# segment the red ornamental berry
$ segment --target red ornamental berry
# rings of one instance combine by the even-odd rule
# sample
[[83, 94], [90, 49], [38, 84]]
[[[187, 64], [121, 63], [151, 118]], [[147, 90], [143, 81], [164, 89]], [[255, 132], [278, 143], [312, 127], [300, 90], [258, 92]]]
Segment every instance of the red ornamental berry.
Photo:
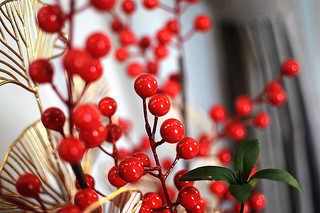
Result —
[[83, 212], [81, 210], [78, 206], [72, 205], [67, 205], [62, 207], [56, 212], [59, 213], [79, 213]]
[[283, 105], [286, 101], [286, 94], [284, 90], [280, 89], [274, 89], [276, 90], [268, 91], [267, 93], [267, 97], [268, 101], [271, 105], [276, 106], [278, 107]]
[[116, 18], [115, 17], [111, 23], [111, 29], [115, 32], [120, 32], [123, 28], [123, 24], [120, 19]]
[[139, 152], [137, 153], [132, 154], [132, 157], [134, 157], [138, 159], [141, 163], [143, 167], [148, 167], [150, 166], [150, 162], [149, 157], [145, 154], [140, 152], [139, 154]]
[[168, 98], [164, 95], [160, 94], [156, 94], [149, 100], [148, 107], [149, 111], [155, 116], [159, 117], [164, 115], [168, 113], [170, 109], [170, 102]]
[[127, 184], [127, 182], [122, 179], [119, 175], [118, 165], [113, 166], [109, 171], [108, 174], [108, 180], [110, 183], [112, 185], [118, 188], [119, 188]]
[[120, 162], [119, 167], [119, 176], [124, 180], [127, 182], [134, 182], [140, 179], [144, 173], [144, 169], [142, 164], [141, 163], [137, 158], [133, 157], [127, 157]]
[[158, 74], [159, 65], [158, 62], [154, 61], [148, 61], [147, 64], [147, 70], [149, 74], [156, 75]]
[[95, 59], [90, 61], [89, 67], [87, 71], [82, 73], [79, 73], [82, 79], [88, 83], [89, 83], [99, 80], [103, 73], [103, 67], [100, 61]]
[[44, 5], [38, 12], [37, 17], [37, 21], [40, 28], [44, 31], [50, 33], [55, 33], [60, 31], [64, 23], [64, 16], [63, 12], [59, 6], [57, 5]]
[[266, 203], [266, 199], [264, 195], [260, 193], [254, 192], [249, 199], [250, 204], [253, 210], [255, 211], [259, 211], [263, 209]]
[[57, 131], [61, 131], [63, 128], [64, 124], [66, 120], [65, 113], [64, 115], [63, 111], [58, 108], [54, 107], [53, 107], [46, 109], [43, 113], [41, 117], [42, 122], [44, 126], [45, 127], [49, 129]]
[[168, 48], [164, 45], [161, 45], [157, 46], [154, 50], [154, 54], [156, 58], [160, 60], [166, 58], [168, 56], [169, 52]]
[[[244, 208], [243, 213], [250, 213], [251, 209], [250, 205], [247, 201], [244, 206]], [[234, 207], [234, 211], [236, 212], [240, 212], [241, 204], [240, 202], [236, 202]]]
[[100, 122], [101, 115], [99, 109], [95, 105], [91, 104], [84, 104], [79, 106], [74, 110], [73, 115], [73, 121], [76, 127], [80, 129], [81, 130], [85, 129], [89, 129], [95, 125], [95, 124]]
[[185, 129], [184, 126], [179, 120], [175, 119], [171, 118], [173, 119], [168, 119], [163, 122], [160, 128], [160, 132], [161, 136], [166, 142], [171, 143], [175, 143], [181, 140], [183, 137], [185, 133]]
[[127, 133], [131, 131], [132, 127], [132, 125], [130, 121], [122, 118], [118, 118], [118, 124], [122, 130], [123, 132]]
[[134, 44], [136, 39], [135, 36], [135, 35], [132, 31], [128, 30], [123, 30], [120, 32], [119, 39], [120, 41], [123, 46], [130, 45]]
[[91, 56], [95, 58], [99, 58], [107, 55], [109, 52], [111, 48], [111, 41], [109, 37], [105, 34], [100, 32], [97, 32], [92, 34], [87, 38], [86, 43], [86, 49], [90, 54]]
[[96, 202], [99, 201], [99, 197], [98, 196], [94, 190], [87, 188], [89, 189], [82, 189], [77, 192], [75, 196], [74, 201], [75, 205], [77, 205], [82, 210], [86, 209], [87, 207]]
[[173, 160], [169, 157], [167, 157], [163, 159], [161, 163], [162, 168], [165, 170], [169, 170], [171, 167]]
[[31, 173], [28, 173], [21, 175], [16, 182], [16, 188], [19, 194], [25, 197], [29, 197], [36, 198], [39, 196], [41, 186], [41, 182], [38, 176], [35, 175]]
[[179, 141], [176, 147], [177, 153], [177, 155], [183, 159], [191, 159], [198, 155], [199, 150], [199, 146], [196, 140], [190, 137], [186, 137]]
[[143, 74], [138, 77], [137, 78], [134, 83], [134, 87], [135, 91], [142, 99], [155, 95], [158, 89], [158, 84], [156, 80], [152, 75], [148, 74]]
[[44, 59], [38, 59], [34, 61], [29, 65], [29, 73], [30, 77], [34, 83], [40, 83], [38, 84], [45, 83], [50, 83], [52, 82], [54, 70], [52, 65], [48, 60]]
[[249, 97], [245, 95], [238, 96], [235, 102], [235, 110], [238, 116], [246, 116], [250, 115], [251, 112], [253, 107], [252, 102]]
[[106, 126], [107, 134], [107, 138], [106, 140], [111, 143], [113, 143], [119, 140], [122, 135], [122, 130], [119, 125], [113, 124], [109, 124]]
[[122, 3], [122, 9], [127, 15], [131, 15], [135, 10], [135, 6], [136, 8], [134, 1], [130, 0], [124, 0]]
[[175, 81], [170, 80], [164, 83], [166, 84], [163, 85], [163, 89], [164, 93], [170, 97], [174, 98], [178, 96], [180, 94], [181, 90], [180, 85], [179, 83]]
[[[94, 179], [91, 175], [87, 174], [85, 174], [85, 179], [86, 177], [87, 184], [90, 189], [94, 189], [95, 184], [95, 180]], [[80, 190], [81, 188], [77, 180], [76, 179], [76, 184], [75, 184], [77, 189]]]
[[225, 148], [221, 149], [218, 153], [218, 157], [221, 163], [223, 164], [227, 164], [231, 163], [232, 159], [232, 153], [230, 149]]
[[147, 136], [143, 136], [141, 140], [141, 147], [145, 149], [150, 149], [151, 148], [149, 140], [149, 137]]
[[187, 213], [203, 213], [205, 210], [207, 203], [206, 205], [206, 201], [203, 200], [205, 199], [200, 198], [200, 200], [197, 205], [192, 208], [188, 209], [187, 208]]
[[124, 48], [121, 47], [119, 48], [115, 51], [115, 56], [118, 61], [122, 62], [127, 60], [129, 56], [129, 52]]
[[139, 44], [140, 48], [145, 49], [149, 47], [151, 43], [151, 41], [150, 37], [146, 36], [145, 36], [141, 38], [139, 42]]
[[104, 142], [107, 137], [107, 131], [103, 124], [101, 123], [97, 123], [97, 124], [89, 129], [85, 129], [81, 130], [79, 136], [81, 140], [85, 142], [87, 148], [93, 148], [99, 146]]
[[143, 203], [146, 205], [148, 205], [151, 209], [160, 208], [162, 205], [162, 201], [160, 196], [156, 193], [152, 192], [149, 192], [145, 194], [143, 199]]
[[276, 81], [273, 81], [269, 82], [266, 84], [265, 91], [267, 93], [280, 89], [281, 90], [283, 89], [282, 84], [281, 86], [280, 82]]
[[66, 70], [69, 74], [78, 74], [87, 72], [90, 66], [91, 57], [90, 56], [86, 51], [80, 49], [76, 49], [74, 48], [67, 51], [63, 58], [63, 65]]
[[246, 135], [247, 132], [246, 129], [242, 123], [237, 122], [233, 124], [232, 123], [230, 129], [228, 130], [228, 134], [230, 138], [236, 141], [240, 141], [244, 139]]
[[211, 141], [210, 137], [206, 134], [200, 134], [198, 137], [198, 141], [200, 145], [210, 145]]
[[218, 196], [222, 196], [226, 193], [228, 189], [228, 185], [225, 182], [221, 181], [214, 181], [210, 183], [210, 190], [213, 194]]
[[200, 143], [199, 148], [198, 156], [202, 157], [206, 157], [210, 155], [210, 146], [206, 144], [201, 144]]
[[166, 29], [160, 29], [162, 30], [158, 31], [157, 36], [157, 38], [160, 44], [166, 44], [170, 43], [172, 39], [172, 35], [171, 31], [165, 28]]
[[91, 5], [96, 9], [100, 11], [109, 11], [113, 9], [117, 1], [118, 0], [90, 0]]
[[294, 77], [298, 75], [300, 70], [300, 68], [299, 64], [296, 60], [292, 59], [288, 59], [282, 63], [281, 68], [282, 74], [288, 77]]
[[130, 152], [129, 151], [125, 149], [119, 148], [117, 154], [119, 159], [121, 160], [129, 156], [130, 154]]
[[181, 170], [177, 172], [174, 177], [174, 183], [177, 189], [180, 190], [184, 187], [188, 186], [192, 186], [194, 185], [194, 181], [179, 181], [179, 178], [184, 174], [188, 172], [188, 170]]
[[196, 188], [192, 186], [189, 186], [182, 188], [179, 192], [178, 196], [178, 200], [180, 204], [184, 207], [188, 209], [188, 208], [192, 208], [197, 205], [200, 199], [200, 193], [197, 188]]
[[142, 202], [141, 209], [140, 207], [139, 213], [152, 213], [152, 209], [147, 205], [143, 203]]
[[224, 106], [220, 105], [215, 105], [210, 108], [209, 113], [210, 117], [214, 120], [212, 121], [219, 122], [225, 119], [227, 115], [227, 111]]
[[64, 138], [60, 143], [58, 147], [58, 153], [61, 159], [71, 164], [74, 164], [80, 162], [85, 153], [86, 149], [85, 143], [80, 140], [76, 138], [70, 138], [72, 137], [68, 138]]
[[127, 73], [130, 77], [134, 78], [140, 75], [144, 72], [144, 68], [140, 63], [134, 62], [132, 63], [130, 63], [127, 68]]
[[116, 112], [117, 108], [117, 103], [113, 98], [109, 97], [103, 97], [99, 102], [98, 107], [101, 113], [105, 116], [109, 117], [113, 115]]
[[179, 22], [175, 19], [171, 19], [173, 20], [169, 20], [166, 25], [166, 26], [172, 33], [176, 34], [180, 31], [180, 27]]
[[159, 1], [157, 0], [143, 0], [143, 5], [148, 9], [154, 9], [158, 7], [159, 3]]
[[268, 113], [264, 112], [259, 112], [257, 113], [256, 113], [253, 119], [254, 123], [255, 126], [262, 129], [267, 127], [268, 125], [269, 127], [270, 121], [270, 117]]
[[211, 20], [209, 16], [205, 15], [199, 15], [195, 18], [194, 22], [194, 26], [195, 30], [202, 32], [204, 32], [208, 31], [211, 27]]

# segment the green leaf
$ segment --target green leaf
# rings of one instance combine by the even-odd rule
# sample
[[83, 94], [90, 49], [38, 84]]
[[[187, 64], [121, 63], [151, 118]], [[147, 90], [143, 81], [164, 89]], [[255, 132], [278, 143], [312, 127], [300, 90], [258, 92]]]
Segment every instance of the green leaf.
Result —
[[180, 177], [179, 181], [189, 181], [206, 180], [226, 181], [228, 184], [234, 184], [238, 183], [232, 171], [228, 168], [221, 167], [215, 166], [202, 166], [204, 167], [199, 167], [190, 171], [186, 173]]
[[254, 184], [256, 182], [260, 179], [266, 179], [280, 181], [284, 183], [286, 183], [296, 188], [302, 192], [303, 192], [303, 189], [300, 184], [292, 175], [287, 172], [283, 170], [277, 169], [264, 169], [257, 172], [251, 177], [249, 182], [250, 184]]
[[249, 176], [258, 159], [260, 151], [260, 144], [258, 140], [256, 139], [252, 139], [254, 140], [250, 140], [242, 142], [236, 147], [234, 162], [235, 173], [241, 183], [246, 183]]
[[228, 191], [229, 189], [229, 191], [236, 199], [242, 203], [245, 203], [249, 198], [251, 194], [252, 190], [252, 189], [251, 185], [246, 183], [247, 184], [239, 185], [230, 184]]

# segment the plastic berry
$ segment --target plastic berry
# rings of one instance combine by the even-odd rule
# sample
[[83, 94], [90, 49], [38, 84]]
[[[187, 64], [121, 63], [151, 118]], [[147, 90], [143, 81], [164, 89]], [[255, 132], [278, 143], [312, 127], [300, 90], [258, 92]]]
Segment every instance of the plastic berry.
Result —
[[184, 207], [188, 209], [188, 208], [192, 208], [197, 205], [200, 199], [200, 193], [197, 188], [196, 188], [192, 186], [186, 186], [179, 191], [178, 196], [178, 200], [180, 204]]
[[[85, 174], [85, 179], [86, 177], [87, 184], [90, 189], [94, 189], [95, 185], [95, 181], [93, 177], [91, 175], [87, 174]], [[76, 184], [75, 184], [77, 189], [80, 190], [81, 188], [77, 180], [76, 179]]]
[[107, 136], [106, 140], [111, 143], [113, 143], [119, 140], [122, 135], [122, 130], [119, 125], [115, 124], [108, 124], [106, 127], [107, 132]]
[[50, 83], [52, 82], [54, 70], [52, 65], [48, 60], [44, 59], [38, 59], [34, 61], [29, 65], [29, 73], [30, 77], [34, 83], [39, 83], [37, 84], [46, 83]]
[[[251, 209], [251, 207], [249, 203], [247, 201], [244, 206], [244, 208], [243, 213], [250, 213]], [[241, 204], [240, 202], [236, 202], [234, 206], [234, 211], [236, 212], [240, 212]]]
[[177, 154], [180, 158], [185, 159], [191, 159], [198, 155], [199, 150], [199, 146], [196, 140], [190, 137], [186, 137], [179, 141], [176, 147]]
[[124, 46], [131, 45], [135, 43], [136, 37], [135, 39], [135, 35], [132, 31], [128, 30], [122, 30], [119, 35], [119, 39], [121, 44]]
[[160, 196], [156, 193], [152, 192], [149, 192], [145, 194], [143, 199], [143, 203], [147, 205], [152, 209], [159, 208], [162, 206], [162, 201]]
[[167, 44], [171, 42], [172, 38], [172, 34], [170, 30], [165, 28], [160, 30], [157, 33], [157, 38], [160, 44]]
[[222, 121], [226, 118], [227, 114], [227, 111], [224, 106], [220, 105], [215, 105], [210, 108], [209, 113], [210, 116], [213, 121], [218, 122]]
[[187, 208], [187, 213], [203, 213], [205, 211], [206, 205], [206, 201], [205, 203], [204, 199], [200, 198], [200, 199], [197, 205], [192, 208], [188, 209]]
[[212, 183], [211, 181], [209, 188], [210, 186], [210, 191], [215, 195], [219, 196], [223, 196], [227, 191], [228, 190], [228, 186], [225, 182], [221, 181], [213, 181]]
[[173, 161], [174, 160], [170, 157], [166, 157], [162, 159], [161, 164], [162, 168], [167, 171], [168, 170], [170, 169]]
[[147, 205], [143, 203], [142, 203], [141, 207], [138, 213], [152, 213], [152, 209]]
[[141, 142], [140, 143], [142, 148], [145, 149], [150, 149], [151, 148], [149, 140], [149, 137], [146, 135], [141, 138]]
[[270, 121], [270, 117], [268, 113], [264, 112], [259, 112], [257, 113], [256, 113], [253, 119], [254, 125], [257, 127], [262, 129], [267, 127], [268, 125], [269, 127]]
[[19, 194], [25, 197], [37, 198], [39, 195], [41, 186], [41, 182], [39, 178], [39, 177], [34, 174], [30, 173], [26, 173], [26, 174], [21, 175], [16, 182], [15, 186]]
[[80, 132], [79, 136], [81, 140], [85, 142], [87, 148], [93, 148], [99, 146], [104, 142], [107, 137], [107, 131], [104, 125], [100, 122], [91, 127], [92, 128], [80, 130]]
[[201, 157], [208, 157], [210, 154], [210, 146], [206, 144], [199, 144], [199, 149], [198, 156]]
[[103, 57], [107, 55], [109, 52], [111, 48], [111, 41], [109, 37], [105, 34], [100, 32], [97, 32], [92, 34], [87, 38], [86, 43], [86, 49], [90, 54], [92, 57], [97, 58]]
[[300, 66], [298, 62], [296, 60], [292, 59], [287, 59], [287, 60], [283, 62], [281, 66], [281, 70], [282, 74], [288, 77], [294, 77], [298, 75], [300, 71]]
[[159, 1], [157, 0], [143, 0], [143, 4], [146, 8], [151, 10], [157, 8], [159, 4]]
[[144, 36], [139, 40], [139, 44], [140, 48], [144, 49], [143, 50], [147, 48], [151, 45], [151, 41], [150, 37], [146, 36]]
[[177, 189], [180, 190], [184, 187], [188, 186], [192, 186], [194, 185], [194, 181], [179, 181], [179, 178], [184, 174], [188, 172], [190, 170], [181, 170], [177, 172], [174, 177], [174, 183]]
[[122, 3], [122, 10], [128, 15], [132, 15], [132, 14], [135, 10], [135, 6], [136, 8], [134, 1], [130, 0], [124, 0]]
[[169, 29], [172, 33], [176, 34], [180, 31], [180, 27], [179, 22], [175, 19], [171, 19], [173, 20], [169, 20], [166, 25], [167, 29]]
[[159, 94], [155, 94], [157, 95], [152, 96], [149, 101], [148, 106], [149, 111], [155, 116], [159, 117], [165, 115], [169, 112], [170, 108], [170, 101], [165, 95]]
[[75, 205], [77, 205], [82, 210], [86, 209], [87, 207], [96, 202], [99, 201], [99, 198], [95, 191], [91, 189], [87, 188], [88, 189], [82, 189], [77, 192], [75, 196], [74, 201]]
[[251, 99], [246, 95], [241, 95], [236, 99], [235, 104], [235, 110], [238, 116], [249, 116], [252, 111], [253, 106], [252, 103]]
[[90, 0], [91, 5], [96, 9], [100, 11], [104, 11], [105, 12], [109, 11], [113, 9], [117, 1], [118, 0]]
[[73, 49], [69, 49], [65, 54], [63, 58], [63, 65], [66, 70], [69, 74], [78, 74], [87, 72], [89, 68], [90, 64], [91, 57], [90, 56], [86, 51], [80, 49], [72, 48]]
[[73, 121], [76, 127], [80, 129], [81, 130], [85, 129], [89, 129], [97, 123], [101, 122], [100, 121], [101, 115], [99, 109], [95, 105], [91, 104], [84, 104], [79, 106], [74, 110], [73, 115]]
[[159, 66], [159, 65], [157, 61], [148, 61], [147, 64], [147, 71], [149, 74], [156, 75], [158, 74]]
[[228, 133], [229, 137], [235, 141], [240, 141], [244, 139], [246, 135], [247, 132], [246, 129], [243, 124], [239, 122], [234, 122], [236, 123], [231, 124], [231, 126], [229, 130], [228, 129]]
[[133, 62], [129, 64], [127, 68], [127, 73], [130, 77], [134, 78], [140, 75], [144, 72], [144, 68], [141, 64], [136, 62]]
[[209, 16], [205, 15], [199, 15], [195, 18], [194, 22], [194, 26], [195, 30], [202, 32], [204, 32], [208, 31], [211, 27], [211, 20]]
[[231, 163], [232, 159], [232, 154], [231, 150], [227, 148], [225, 148], [221, 149], [218, 153], [218, 158], [222, 164], [226, 164], [224, 165]]
[[96, 59], [89, 61], [89, 66], [87, 71], [85, 72], [79, 73], [80, 77], [85, 81], [88, 83], [94, 82], [98, 80], [102, 76], [103, 72], [103, 67], [100, 61]]
[[52, 107], [47, 109], [42, 113], [41, 120], [44, 126], [45, 127], [49, 129], [57, 131], [61, 131], [63, 128], [64, 124], [66, 120], [65, 113], [64, 115], [63, 111], [58, 108], [54, 107]]
[[211, 138], [206, 134], [200, 134], [198, 137], [198, 141], [199, 145], [210, 145], [211, 143]]
[[127, 157], [120, 162], [119, 167], [119, 176], [124, 180], [127, 182], [134, 182], [140, 179], [144, 173], [144, 169], [142, 164], [141, 163], [137, 158], [133, 157]]
[[119, 32], [123, 29], [123, 24], [120, 19], [116, 17], [116, 18], [113, 19], [111, 23], [111, 28], [114, 32], [118, 33]]
[[173, 118], [169, 119], [168, 119], [163, 122], [160, 128], [160, 132], [161, 136], [166, 142], [171, 143], [175, 143], [179, 141], [184, 137], [185, 131], [184, 125], [178, 120]]
[[112, 185], [118, 188], [119, 188], [127, 184], [127, 182], [122, 179], [119, 175], [118, 165], [113, 166], [109, 171], [108, 174], [108, 180], [110, 183]]
[[37, 17], [37, 21], [40, 28], [44, 31], [49, 33], [53, 33], [60, 32], [61, 29], [64, 24], [64, 16], [63, 12], [59, 6], [57, 5], [44, 5], [38, 12]]
[[158, 84], [156, 80], [152, 75], [148, 74], [143, 74], [136, 78], [136, 79], [134, 83], [134, 88], [136, 93], [143, 99], [155, 95], [158, 89]]
[[169, 53], [169, 52], [168, 48], [164, 45], [160, 45], [156, 47], [155, 46], [154, 53], [155, 57], [160, 60], [161, 60], [167, 57]]
[[122, 62], [127, 60], [129, 56], [129, 53], [126, 48], [120, 47], [115, 51], [115, 56], [118, 61]]
[[150, 162], [149, 158], [146, 154], [139, 152], [132, 154], [132, 157], [134, 157], [138, 159], [141, 163], [143, 167], [148, 167], [150, 166]]
[[118, 124], [120, 128], [121, 128], [123, 132], [127, 133], [131, 131], [132, 127], [132, 123], [128, 120], [122, 118], [118, 118]]
[[79, 213], [83, 212], [81, 210], [78, 206], [72, 205], [67, 205], [62, 207], [56, 212], [59, 213]]
[[171, 80], [168, 81], [164, 83], [166, 84], [163, 85], [163, 89], [164, 93], [170, 97], [174, 98], [178, 96], [181, 92], [181, 88], [179, 83], [175, 81]]
[[62, 140], [58, 146], [58, 153], [61, 159], [71, 164], [74, 164], [80, 162], [84, 155], [86, 150], [86, 147], [84, 142], [76, 138], [68, 137], [70, 138], [66, 138], [62, 139]]
[[259, 211], [263, 209], [266, 203], [266, 199], [264, 195], [262, 193], [254, 192], [253, 192], [249, 199], [250, 204], [253, 210], [255, 211]]
[[278, 107], [283, 105], [286, 101], [286, 94], [284, 90], [280, 89], [275, 89], [271, 91], [268, 91], [267, 93], [267, 97], [268, 101], [271, 105], [276, 106]]
[[105, 97], [101, 99], [98, 104], [98, 107], [101, 113], [105, 116], [109, 117], [113, 115], [116, 112], [117, 108], [117, 103], [113, 98], [109, 97]]
[[272, 82], [268, 82], [265, 87], [265, 92], [267, 93], [272, 92], [279, 89], [282, 90], [283, 88], [281, 84], [279, 83], [281, 82], [275, 81], [270, 81]]

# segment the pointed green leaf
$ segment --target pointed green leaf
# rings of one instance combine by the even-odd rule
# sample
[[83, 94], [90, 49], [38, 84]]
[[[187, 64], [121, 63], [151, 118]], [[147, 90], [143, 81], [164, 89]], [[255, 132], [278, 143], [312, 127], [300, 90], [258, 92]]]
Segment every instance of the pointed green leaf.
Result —
[[241, 182], [242, 183], [246, 183], [249, 176], [258, 159], [260, 151], [260, 144], [258, 140], [257, 139], [253, 139], [253, 140], [244, 141], [239, 144], [236, 148], [234, 160], [234, 163], [235, 173], [238, 178]]
[[190, 171], [186, 173], [180, 177], [179, 181], [189, 181], [206, 180], [226, 181], [228, 184], [234, 184], [238, 183], [232, 171], [228, 168], [221, 167], [215, 166], [202, 166], [204, 167], [199, 167]]
[[231, 184], [229, 187], [229, 191], [236, 199], [242, 203], [245, 203], [249, 198], [251, 194], [252, 190], [252, 189], [251, 185], [246, 183], [246, 184], [241, 185], [237, 185]]
[[256, 182], [260, 179], [266, 179], [280, 181], [284, 183], [286, 183], [294, 187], [303, 192], [303, 189], [299, 183], [292, 175], [287, 172], [283, 170], [277, 169], [264, 169], [255, 173], [250, 179], [249, 183], [252, 184]]

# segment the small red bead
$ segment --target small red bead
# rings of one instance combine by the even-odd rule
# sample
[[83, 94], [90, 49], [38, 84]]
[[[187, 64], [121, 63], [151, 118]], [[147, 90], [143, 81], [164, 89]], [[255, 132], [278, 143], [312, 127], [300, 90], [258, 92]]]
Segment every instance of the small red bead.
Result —
[[78, 206], [72, 205], [67, 205], [62, 207], [56, 212], [59, 213], [79, 213], [83, 212], [81, 210]]
[[261, 129], [268, 127], [270, 123], [270, 119], [271, 119], [268, 113], [264, 112], [259, 112], [257, 113], [256, 113], [253, 119], [254, 125], [259, 128], [263, 128]]
[[200, 199], [200, 193], [197, 188], [196, 188], [192, 186], [186, 186], [179, 191], [178, 196], [178, 200], [180, 204], [184, 207], [188, 209], [188, 208], [192, 208], [197, 205]]
[[128, 120], [122, 118], [118, 118], [118, 124], [122, 130], [123, 132], [127, 133], [131, 131], [132, 127], [132, 123]]
[[300, 71], [300, 66], [299, 64], [296, 60], [292, 59], [288, 59], [282, 63], [281, 68], [282, 74], [288, 77], [294, 77], [298, 75]]
[[146, 36], [144, 36], [140, 39], [139, 44], [140, 48], [142, 48], [144, 50], [150, 46], [151, 45], [151, 41], [150, 37]]
[[100, 11], [107, 12], [105, 11], [109, 11], [113, 9], [117, 1], [118, 0], [90, 0], [91, 5], [96, 9]]
[[155, 47], [154, 52], [155, 57], [160, 60], [164, 59], [165, 58], [169, 55], [169, 51], [167, 47], [168, 46], [162, 45], [158, 45], [160, 46]]
[[141, 139], [141, 147], [144, 149], [150, 149], [151, 148], [149, 140], [149, 138], [146, 134], [146, 136], [143, 136]]
[[150, 162], [149, 158], [146, 154], [139, 152], [132, 154], [132, 157], [134, 157], [138, 159], [138, 161], [139, 159], [143, 167], [148, 167], [150, 166]]
[[142, 164], [139, 159], [138, 159], [134, 157], [128, 157], [124, 159], [119, 163], [119, 176], [124, 180], [127, 182], [134, 182], [140, 179], [144, 173], [144, 169]]
[[220, 181], [214, 181], [210, 183], [210, 190], [214, 195], [219, 196], [223, 196], [228, 190], [228, 184], [224, 183], [226, 182]]
[[167, 29], [169, 29], [172, 33], [176, 34], [180, 31], [180, 27], [179, 22], [175, 19], [171, 19], [173, 20], [169, 20], [166, 25]]
[[158, 89], [158, 85], [157, 81], [152, 75], [148, 74], [142, 74], [135, 80], [134, 85], [135, 92], [142, 98], [146, 98], [155, 95]]
[[286, 94], [284, 90], [280, 89], [276, 89], [272, 90], [269, 90], [267, 93], [267, 98], [269, 103], [274, 106], [278, 107], [283, 105], [286, 101]]
[[86, 43], [86, 49], [90, 54], [92, 57], [97, 58], [103, 57], [107, 55], [109, 52], [111, 48], [111, 40], [105, 33], [97, 32], [92, 34], [87, 38]]
[[236, 141], [240, 141], [244, 139], [246, 135], [247, 132], [246, 129], [242, 123], [236, 122], [232, 124], [231, 124], [230, 128], [228, 130], [228, 134], [230, 138]]
[[169, 44], [171, 42], [172, 38], [172, 34], [170, 30], [165, 28], [160, 30], [157, 33], [157, 38], [159, 43], [162, 44]]
[[[91, 175], [87, 174], [85, 174], [85, 179], [86, 177], [87, 184], [90, 189], [94, 189], [95, 185], [95, 181], [93, 177]], [[76, 179], [76, 184], [75, 184], [77, 189], [80, 190], [81, 188], [77, 180]]]
[[123, 46], [130, 45], [134, 44], [136, 40], [135, 35], [132, 31], [128, 30], [122, 30], [119, 35], [119, 38], [120, 42]]
[[198, 138], [199, 145], [210, 145], [211, 143], [211, 138], [206, 134], [203, 133], [199, 135]]
[[118, 188], [119, 188], [127, 184], [127, 182], [122, 179], [119, 175], [118, 165], [113, 166], [109, 171], [108, 174], [108, 180], [110, 183], [112, 185]]
[[115, 56], [118, 61], [122, 62], [127, 60], [129, 56], [129, 53], [126, 48], [120, 47], [115, 51]]
[[218, 153], [218, 157], [221, 163], [223, 164], [227, 164], [231, 163], [232, 159], [232, 154], [231, 150], [227, 148], [225, 148], [221, 149]]
[[163, 89], [164, 93], [170, 97], [174, 98], [178, 96], [181, 92], [181, 88], [179, 83], [175, 81], [171, 80], [170, 80], [166, 82], [165, 82], [163, 86]]
[[37, 19], [39, 27], [44, 31], [49, 33], [53, 33], [60, 32], [61, 29], [64, 24], [64, 16], [63, 12], [59, 6], [57, 5], [46, 5], [42, 7], [41, 7], [37, 15]]
[[103, 97], [99, 102], [98, 107], [100, 111], [103, 115], [108, 117], [113, 116], [117, 109], [117, 103], [113, 98], [109, 97]]
[[161, 136], [166, 142], [171, 143], [175, 143], [179, 141], [184, 137], [185, 131], [184, 125], [178, 120], [176, 119], [170, 118], [172, 119], [168, 119], [163, 122], [160, 128], [160, 132]]
[[87, 148], [94, 148], [101, 145], [106, 139], [107, 137], [107, 131], [105, 127], [102, 123], [98, 123], [91, 127], [92, 128], [80, 130], [79, 138], [83, 141], [85, 142]]
[[158, 7], [159, 3], [159, 1], [157, 0], [143, 0], [143, 4], [146, 8], [152, 10], [150, 9], [154, 9]]
[[199, 15], [195, 18], [194, 22], [194, 26], [195, 30], [202, 32], [204, 32], [208, 31], [211, 27], [211, 20], [209, 16], [205, 15]]
[[136, 9], [136, 5], [135, 5], [134, 1], [130, 0], [124, 0], [122, 3], [122, 10], [128, 15], [132, 15], [132, 14], [135, 10]]
[[91, 104], [85, 104], [78, 106], [73, 112], [73, 121], [76, 127], [80, 129], [81, 130], [85, 129], [89, 129], [97, 123], [101, 122], [100, 121], [101, 115], [99, 109], [95, 105]]
[[90, 66], [91, 57], [90, 56], [86, 51], [80, 49], [76, 49], [74, 48], [69, 50], [65, 53], [65, 54], [63, 58], [63, 65], [66, 70], [69, 74], [78, 74], [87, 72]]
[[180, 190], [184, 187], [188, 186], [192, 186], [194, 185], [194, 181], [179, 181], [179, 178], [184, 174], [188, 172], [188, 170], [181, 170], [177, 172], [174, 177], [174, 183], [177, 189]]
[[54, 107], [52, 107], [47, 109], [42, 113], [41, 120], [44, 126], [45, 127], [49, 129], [57, 131], [61, 131], [63, 128], [64, 124], [66, 120], [65, 113], [64, 115], [63, 111], [58, 108]]
[[185, 159], [191, 159], [198, 155], [199, 150], [199, 146], [196, 140], [190, 137], [186, 137], [179, 141], [176, 147], [177, 154], [180, 158]]
[[236, 112], [238, 116], [247, 116], [251, 114], [253, 107], [253, 105], [251, 99], [246, 95], [242, 95], [238, 96], [235, 102], [235, 112]]
[[82, 189], [77, 192], [75, 196], [74, 201], [75, 205], [77, 205], [82, 210], [86, 209], [87, 207], [96, 202], [99, 201], [99, 197], [98, 196], [94, 190], [87, 188], [89, 189]]
[[133, 62], [129, 64], [127, 68], [127, 73], [130, 77], [135, 78], [140, 75], [144, 72], [144, 66], [143, 68], [142, 64], [135, 62]]
[[220, 105], [215, 105], [211, 107], [209, 111], [209, 116], [210, 114], [211, 119], [213, 119], [213, 121], [218, 122], [223, 121], [227, 116], [227, 111], [224, 106]]
[[148, 106], [149, 111], [155, 116], [159, 117], [165, 115], [169, 112], [170, 108], [170, 101], [165, 95], [159, 94], [155, 94], [157, 95], [152, 96], [149, 101]]
[[192, 208], [188, 209], [187, 208], [187, 213], [203, 213], [205, 210], [207, 203], [206, 205], [206, 201], [203, 200], [205, 199], [200, 198], [200, 200], [197, 205]]
[[159, 66], [158, 62], [154, 61], [148, 61], [147, 64], [147, 70], [149, 74], [156, 75], [158, 74]]
[[166, 157], [162, 159], [161, 164], [162, 168], [166, 171], [168, 171], [171, 167], [173, 161], [171, 157]]
[[89, 61], [89, 66], [87, 71], [79, 74], [82, 79], [88, 83], [94, 82], [98, 80], [102, 76], [103, 72], [103, 67], [100, 61], [96, 59]]
[[250, 204], [253, 210], [255, 211], [259, 211], [263, 209], [266, 203], [266, 199], [264, 195], [262, 193], [254, 192], [253, 192], [249, 199]]
[[119, 32], [123, 29], [123, 24], [119, 18], [114, 18], [111, 23], [111, 28], [114, 32], [118, 33]]
[[115, 124], [108, 124], [106, 127], [107, 132], [107, 136], [106, 140], [111, 143], [113, 143], [117, 141], [121, 138], [122, 134], [122, 130], [119, 125]]
[[71, 164], [74, 164], [80, 162], [83, 157], [85, 153], [86, 149], [85, 143], [80, 140], [76, 138], [70, 138], [64, 138], [60, 143], [58, 146], [57, 151], [58, 149], [58, 153], [61, 159]]
[[271, 81], [267, 83], [265, 87], [265, 91], [266, 93], [274, 91], [274, 90], [278, 90], [278, 89], [282, 90], [283, 88], [281, 84], [280, 83], [280, 82], [275, 81]]
[[34, 83], [40, 83], [38, 84], [45, 83], [51, 83], [53, 78], [54, 70], [52, 65], [48, 60], [44, 59], [38, 59], [34, 61], [29, 65], [29, 73], [30, 77]]
[[160, 196], [156, 193], [152, 192], [149, 192], [145, 194], [143, 199], [143, 203], [146, 205], [147, 205], [152, 209], [160, 208], [162, 205], [162, 200]]
[[21, 175], [17, 180], [15, 185], [17, 190], [19, 194], [25, 197], [37, 198], [39, 195], [41, 186], [41, 182], [38, 176], [34, 174], [30, 173], [26, 173], [26, 174]]

